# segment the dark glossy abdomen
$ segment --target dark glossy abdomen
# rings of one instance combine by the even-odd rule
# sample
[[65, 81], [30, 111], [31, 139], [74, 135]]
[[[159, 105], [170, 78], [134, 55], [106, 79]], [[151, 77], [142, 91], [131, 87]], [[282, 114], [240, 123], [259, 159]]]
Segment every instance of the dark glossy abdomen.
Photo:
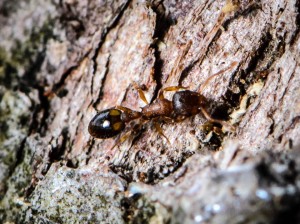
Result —
[[101, 138], [103, 139], [112, 137], [117, 135], [123, 130], [124, 130], [125, 126], [124, 122], [121, 119], [121, 111], [116, 109], [107, 109], [96, 114], [89, 124], [88, 130], [91, 136], [95, 137], [96, 138]]
[[205, 105], [205, 98], [201, 95], [199, 93], [187, 90], [183, 91], [176, 92], [173, 96], [173, 100], [172, 100], [174, 112], [176, 116], [191, 116], [199, 113], [200, 111], [200, 107]]

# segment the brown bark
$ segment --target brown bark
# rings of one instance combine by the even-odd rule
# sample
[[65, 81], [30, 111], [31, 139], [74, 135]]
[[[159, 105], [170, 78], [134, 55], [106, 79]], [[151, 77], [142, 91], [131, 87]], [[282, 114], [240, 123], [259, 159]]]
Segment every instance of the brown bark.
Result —
[[[295, 0], [279, 1], [156, 1], [46, 1], [42, 3], [32, 0], [13, 5], [8, 0], [0, 4], [0, 39], [1, 120], [0, 157], [0, 222], [33, 223], [43, 222], [52, 223], [132, 223], [279, 223], [283, 221], [299, 222], [300, 172], [299, 150], [300, 144], [300, 67], [299, 2]], [[186, 86], [193, 91], [198, 91], [208, 78], [221, 71], [219, 75], [209, 81], [202, 93], [209, 103], [207, 108], [213, 117], [226, 121], [237, 128], [232, 132], [210, 123], [200, 114], [176, 123], [160, 122], [163, 132], [170, 142], [157, 132], [152, 121], [145, 123], [139, 131], [112, 149], [119, 138], [104, 139], [93, 139], [87, 131], [88, 124], [97, 111], [120, 105], [139, 111], [145, 105], [132, 84], [136, 82], [143, 87], [147, 99], [151, 103], [163, 87], [178, 85]], [[122, 134], [128, 133], [134, 124], [130, 124]], [[165, 96], [170, 99], [173, 93], [168, 91]]]

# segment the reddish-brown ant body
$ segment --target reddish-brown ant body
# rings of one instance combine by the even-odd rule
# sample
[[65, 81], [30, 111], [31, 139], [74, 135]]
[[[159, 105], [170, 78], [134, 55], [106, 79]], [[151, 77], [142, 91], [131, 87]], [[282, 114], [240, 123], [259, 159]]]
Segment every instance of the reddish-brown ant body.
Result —
[[[183, 120], [188, 117], [193, 116], [201, 112], [209, 121], [223, 125], [228, 126], [232, 129], [232, 126], [225, 122], [225, 121], [213, 119], [205, 109], [208, 103], [207, 100], [201, 93], [206, 84], [214, 77], [220, 74], [236, 65], [234, 61], [229, 67], [215, 74], [206, 80], [198, 92], [188, 90], [184, 87], [180, 86], [175, 86], [167, 87], [161, 90], [158, 95], [158, 98], [149, 104], [146, 99], [141, 89], [135, 84], [135, 86], [138, 90], [140, 97], [147, 105], [141, 108], [141, 111], [135, 111], [125, 107], [119, 106], [99, 112], [94, 117], [91, 121], [88, 128], [90, 135], [96, 138], [101, 138], [103, 139], [115, 136], [121, 133], [125, 128], [128, 123], [136, 119], [141, 119], [145, 121], [153, 120], [156, 121], [160, 119], [178, 122]], [[175, 91], [172, 100], [169, 100], [164, 97], [164, 91]], [[164, 135], [161, 130], [159, 125], [155, 121], [155, 127], [160, 134]]]

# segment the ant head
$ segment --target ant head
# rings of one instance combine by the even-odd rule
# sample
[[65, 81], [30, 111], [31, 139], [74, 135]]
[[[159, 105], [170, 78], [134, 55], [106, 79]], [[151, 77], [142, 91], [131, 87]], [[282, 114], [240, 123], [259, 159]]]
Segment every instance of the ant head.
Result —
[[125, 122], [121, 120], [122, 111], [115, 109], [111, 108], [100, 112], [96, 114], [94, 118], [90, 121], [88, 129], [90, 135], [96, 138], [101, 138], [103, 139], [112, 137], [117, 135], [124, 130], [125, 126]]

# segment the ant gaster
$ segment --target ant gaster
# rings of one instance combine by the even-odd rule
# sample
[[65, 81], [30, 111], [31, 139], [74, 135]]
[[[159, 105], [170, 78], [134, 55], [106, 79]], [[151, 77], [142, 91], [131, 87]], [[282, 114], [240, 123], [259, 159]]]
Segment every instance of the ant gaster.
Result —
[[[103, 139], [110, 138], [119, 134], [123, 131], [128, 123], [136, 119], [141, 119], [145, 121], [153, 120], [155, 121], [160, 118], [178, 122], [183, 120], [188, 117], [201, 113], [211, 122], [220, 124], [228, 127], [232, 130], [232, 126], [224, 121], [212, 118], [205, 109], [208, 103], [207, 100], [201, 93], [208, 82], [214, 77], [225, 72], [236, 65], [238, 62], [233, 62], [228, 68], [222, 70], [208, 78], [204, 84], [200, 88], [198, 92], [188, 90], [182, 86], [173, 86], [167, 87], [161, 90], [158, 95], [158, 98], [149, 104], [146, 99], [142, 90], [135, 83], [134, 85], [138, 92], [140, 97], [147, 105], [141, 108], [141, 111], [135, 111], [125, 107], [119, 106], [101, 111], [96, 114], [89, 124], [88, 130], [91, 136]], [[164, 91], [175, 91], [172, 100], [169, 100], [164, 97]], [[165, 137], [159, 125], [155, 122], [155, 127], [157, 131]], [[121, 139], [122, 142], [128, 137], [124, 135]]]

